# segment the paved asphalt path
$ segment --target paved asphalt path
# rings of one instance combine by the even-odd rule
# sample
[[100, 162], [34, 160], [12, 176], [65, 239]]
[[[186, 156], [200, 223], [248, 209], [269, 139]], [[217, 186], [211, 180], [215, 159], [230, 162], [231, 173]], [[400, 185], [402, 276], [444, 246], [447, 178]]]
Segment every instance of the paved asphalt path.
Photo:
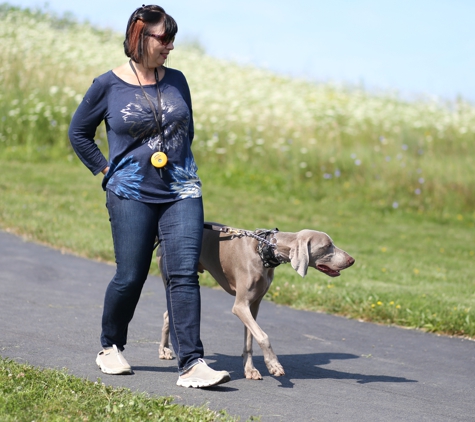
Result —
[[[243, 335], [242, 323], [231, 313], [233, 298], [221, 290], [202, 288], [202, 337], [205, 347], [205, 357], [212, 368], [229, 370], [232, 382], [210, 389], [186, 389], [175, 385], [177, 379], [176, 360], [160, 361], [157, 354], [162, 314], [165, 309], [165, 298], [160, 277], [150, 277], [146, 284], [133, 321], [129, 329], [129, 341], [124, 353], [135, 373], [128, 376], [110, 376], [102, 374], [95, 365], [95, 357], [100, 348], [99, 338], [103, 296], [107, 285], [114, 272], [113, 266], [84, 259], [26, 241], [5, 232], [0, 233], [0, 355], [41, 367], [67, 368], [70, 373], [94, 381], [100, 378], [108, 384], [161, 396], [174, 396], [176, 404], [205, 405], [212, 409], [224, 409], [243, 420], [260, 415], [262, 421], [475, 421], [475, 342], [455, 338], [441, 337], [417, 331], [375, 325], [323, 314], [292, 310], [266, 302], [261, 306], [259, 323], [268, 334], [287, 375], [283, 377], [271, 377], [265, 367], [260, 349], [255, 344], [256, 366], [264, 376], [263, 381], [250, 381], [243, 377], [241, 358]], [[320, 277], [324, 276], [312, 271], [307, 277]], [[351, 278], [351, 269], [341, 275]]]

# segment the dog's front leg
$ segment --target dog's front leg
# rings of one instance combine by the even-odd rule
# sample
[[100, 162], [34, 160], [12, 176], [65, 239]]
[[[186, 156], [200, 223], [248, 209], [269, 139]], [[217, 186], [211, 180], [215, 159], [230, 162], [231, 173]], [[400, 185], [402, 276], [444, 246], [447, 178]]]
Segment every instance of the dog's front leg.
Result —
[[[232, 312], [237, 316], [238, 316], [245, 326], [255, 339], [263, 351], [264, 360], [269, 371], [272, 375], [277, 376], [285, 375], [285, 372], [277, 357], [274, 353], [267, 335], [259, 326], [252, 315], [249, 303], [239, 301], [236, 296], [236, 301], [233, 307]], [[246, 353], [249, 348], [247, 347], [248, 343], [248, 334], [246, 334], [245, 341], [246, 341], [243, 355], [244, 357], [244, 365], [249, 362], [249, 356], [251, 359], [251, 365], [253, 368], [252, 359], [252, 340], [250, 346], [251, 353]], [[257, 316], [257, 310], [259, 303], [253, 305], [256, 306], [255, 311]], [[251, 377], [246, 374], [246, 378], [255, 379]]]
[[159, 358], [162, 359], [169, 360], [173, 359], [172, 351], [169, 347], [169, 322], [168, 311], [166, 311], [163, 316], [164, 321], [163, 319], [162, 334], [161, 341], [159, 347]]

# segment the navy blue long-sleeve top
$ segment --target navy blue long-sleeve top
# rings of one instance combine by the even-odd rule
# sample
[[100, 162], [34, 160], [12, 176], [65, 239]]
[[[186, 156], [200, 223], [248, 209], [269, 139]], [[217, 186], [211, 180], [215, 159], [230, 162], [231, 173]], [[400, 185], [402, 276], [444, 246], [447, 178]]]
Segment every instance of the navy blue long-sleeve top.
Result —
[[[159, 87], [161, 95], [163, 142], [150, 106], [150, 102], [158, 114], [157, 84], [142, 86], [149, 100], [144, 97], [141, 87], [127, 83], [110, 71], [96, 78], [87, 92], [72, 119], [69, 130], [69, 137], [72, 146], [78, 156], [95, 176], [109, 165], [109, 170], [103, 180], [103, 189], [109, 189], [119, 196], [144, 202], [153, 203], [168, 202], [191, 197], [196, 198], [201, 196], [201, 183], [197, 173], [197, 167], [191, 149], [194, 132], [190, 91], [184, 75], [178, 70], [165, 68], [165, 75], [159, 83]], [[94, 140], [97, 127], [103, 120], [105, 123], [109, 148], [109, 160], [106, 159]], [[160, 171], [151, 164], [151, 157], [161, 141], [162, 151], [166, 153], [168, 161], [160, 177]]]

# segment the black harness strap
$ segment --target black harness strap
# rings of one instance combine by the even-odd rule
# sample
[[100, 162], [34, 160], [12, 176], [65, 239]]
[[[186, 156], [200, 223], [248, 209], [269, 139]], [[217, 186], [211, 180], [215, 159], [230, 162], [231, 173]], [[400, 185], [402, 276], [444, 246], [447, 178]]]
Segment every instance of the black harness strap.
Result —
[[224, 226], [220, 226], [214, 225], [208, 223], [204, 223], [204, 228], [209, 230], [218, 231], [224, 231], [222, 232], [226, 231], [222, 229], [226, 228]]
[[271, 243], [271, 239], [274, 233], [279, 231], [277, 228], [273, 230], [260, 229], [255, 232], [257, 236], [259, 236], [266, 241], [259, 241], [257, 247], [257, 251], [263, 263], [264, 267], [269, 268], [274, 268], [280, 265], [281, 261], [275, 256], [275, 246]]

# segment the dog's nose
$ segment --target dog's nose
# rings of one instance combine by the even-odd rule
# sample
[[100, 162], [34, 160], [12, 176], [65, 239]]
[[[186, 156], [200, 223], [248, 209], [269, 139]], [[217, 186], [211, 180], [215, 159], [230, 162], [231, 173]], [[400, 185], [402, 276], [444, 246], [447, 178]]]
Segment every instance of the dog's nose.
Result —
[[353, 257], [349, 256], [347, 261], [348, 263], [348, 267], [352, 266], [355, 262], [355, 259]]

